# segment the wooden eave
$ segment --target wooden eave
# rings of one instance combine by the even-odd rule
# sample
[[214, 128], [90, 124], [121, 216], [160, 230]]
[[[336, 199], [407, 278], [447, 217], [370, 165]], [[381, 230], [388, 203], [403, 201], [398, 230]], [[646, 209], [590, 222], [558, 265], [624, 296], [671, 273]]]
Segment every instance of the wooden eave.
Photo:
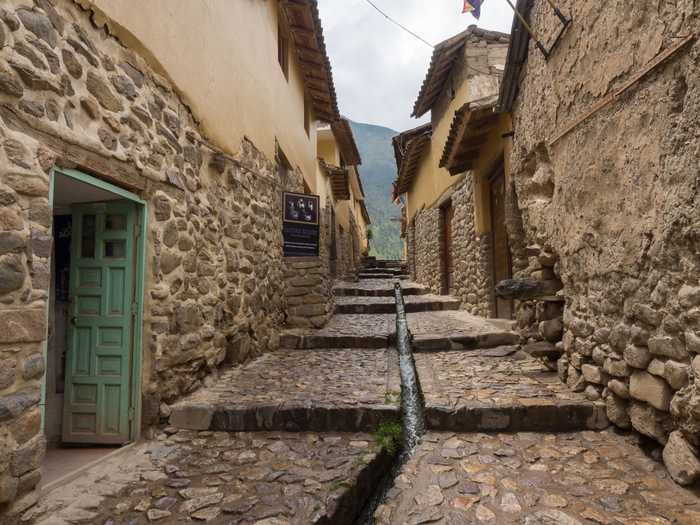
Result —
[[481, 149], [487, 142], [489, 134], [498, 121], [499, 115], [495, 110], [496, 101], [494, 97], [485, 103], [467, 103], [456, 111], [439, 165], [445, 168], [453, 175], [472, 169], [474, 163], [480, 155]]
[[461, 55], [464, 47], [470, 41], [483, 41], [497, 43], [509, 43], [509, 35], [500, 32], [484, 30], [472, 25], [465, 31], [442, 42], [435, 46], [427, 74], [423, 82], [417, 99], [414, 105], [412, 116], [419, 118], [430, 110], [444, 89], [445, 84], [455, 63]]
[[407, 192], [416, 176], [424, 152], [430, 143], [432, 132], [417, 136], [411, 139], [407, 144], [399, 172], [397, 183], [397, 192], [399, 195]]
[[[511, 111], [518, 92], [520, 76], [522, 68], [527, 60], [530, 36], [519, 17], [515, 16], [513, 20], [510, 45], [509, 45], [505, 68], [500, 88], [500, 92], [497, 106], [500, 112], [509, 112]], [[534, 1], [535, 0], [517, 0], [516, 9], [525, 20], [528, 20]]]
[[363, 200], [361, 200], [360, 203], [361, 212], [364, 220], [367, 225], [371, 225], [371, 219], [368, 211], [366, 206], [366, 202]]
[[337, 201], [350, 199], [350, 183], [348, 169], [343, 167], [334, 166], [326, 163], [323, 159], [319, 159], [319, 164], [330, 179], [332, 192], [335, 200]]
[[342, 156], [346, 164], [354, 166], [361, 165], [362, 161], [357, 145], [355, 141], [351, 126], [347, 119], [342, 118], [331, 123], [331, 128], [337, 144], [340, 150]]
[[280, 0], [280, 6], [288, 22], [288, 27], [293, 43], [293, 48], [304, 77], [306, 91], [317, 119], [328, 122], [332, 122], [340, 118], [330, 62], [327, 54], [321, 21], [316, 0]]

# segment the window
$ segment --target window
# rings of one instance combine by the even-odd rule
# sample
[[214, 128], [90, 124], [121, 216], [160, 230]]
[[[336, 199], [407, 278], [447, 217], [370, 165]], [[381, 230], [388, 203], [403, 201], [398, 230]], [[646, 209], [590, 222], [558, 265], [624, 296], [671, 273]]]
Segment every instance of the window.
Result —
[[310, 111], [308, 98], [304, 98], [304, 126], [307, 136], [311, 135], [310, 134]]
[[289, 41], [287, 37], [284, 32], [282, 25], [278, 23], [278, 61], [285, 77], [288, 81], [289, 75]]

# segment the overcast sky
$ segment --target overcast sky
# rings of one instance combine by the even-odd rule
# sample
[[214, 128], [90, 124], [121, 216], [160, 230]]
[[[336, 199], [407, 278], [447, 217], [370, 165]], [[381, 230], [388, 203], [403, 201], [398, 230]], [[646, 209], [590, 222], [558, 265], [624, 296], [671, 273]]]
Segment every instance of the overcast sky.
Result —
[[[400, 131], [416, 126], [425, 121], [410, 118], [412, 108], [429, 65], [432, 49], [388, 21], [364, 0], [318, 0], [341, 113], [355, 121], [385, 126]], [[434, 45], [460, 32], [475, 22], [481, 28], [510, 32], [513, 13], [505, 0], [486, 0], [479, 23], [470, 15], [461, 13], [463, 0], [372, 0], [379, 8]]]

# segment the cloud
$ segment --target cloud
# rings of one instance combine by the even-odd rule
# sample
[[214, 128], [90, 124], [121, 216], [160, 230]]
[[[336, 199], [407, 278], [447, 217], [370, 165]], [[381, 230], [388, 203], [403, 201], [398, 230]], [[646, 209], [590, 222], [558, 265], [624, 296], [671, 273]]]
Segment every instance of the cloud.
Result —
[[[387, 20], [364, 0], [318, 0], [327, 47], [333, 68], [334, 80], [342, 114], [356, 121], [380, 125], [401, 131], [416, 126], [426, 120], [411, 119], [410, 114], [430, 61], [432, 49]], [[378, 7], [432, 44], [436, 44], [462, 31], [477, 21], [470, 15], [461, 14], [462, 0], [372, 0]], [[486, 0], [478, 26], [487, 29], [509, 32], [513, 14], [505, 0]]]

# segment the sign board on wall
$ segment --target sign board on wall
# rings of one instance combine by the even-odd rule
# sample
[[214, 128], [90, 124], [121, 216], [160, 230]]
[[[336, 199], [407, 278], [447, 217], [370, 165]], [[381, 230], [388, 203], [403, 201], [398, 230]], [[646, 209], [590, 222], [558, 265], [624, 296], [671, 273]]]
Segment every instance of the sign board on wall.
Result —
[[320, 200], [317, 195], [311, 195], [285, 192], [283, 196], [284, 209], [283, 224], [283, 251], [285, 257], [319, 256], [319, 208]]

